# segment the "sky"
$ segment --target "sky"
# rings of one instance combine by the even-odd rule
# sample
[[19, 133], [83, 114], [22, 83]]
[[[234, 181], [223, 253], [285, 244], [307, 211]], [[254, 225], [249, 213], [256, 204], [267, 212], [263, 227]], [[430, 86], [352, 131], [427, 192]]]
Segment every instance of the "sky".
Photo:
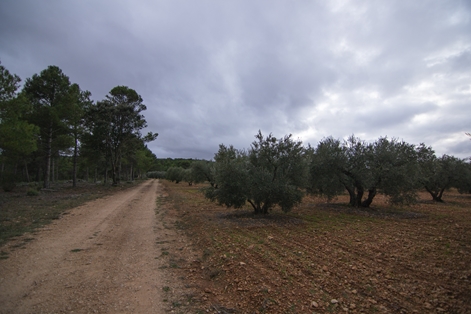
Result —
[[142, 97], [147, 108], [144, 114], [148, 124], [146, 131], [159, 132], [158, 139], [147, 145], [158, 158], [187, 158], [212, 159], [220, 144], [231, 145], [237, 148], [249, 148], [259, 130], [265, 135], [271, 133], [278, 138], [290, 134], [313, 147], [325, 137], [345, 139], [352, 134], [368, 142], [387, 136], [415, 144], [424, 143], [434, 149], [437, 155], [447, 154], [462, 158], [471, 156], [471, 140], [464, 132], [471, 132], [471, 0], [397, 0], [392, 1], [300, 0], [133, 0], [1, 0], [0, 5], [0, 62], [10, 71], [25, 80], [52, 65], [57, 66], [84, 90], [89, 90], [94, 100], [102, 100], [114, 86], [123, 85], [136, 90]]

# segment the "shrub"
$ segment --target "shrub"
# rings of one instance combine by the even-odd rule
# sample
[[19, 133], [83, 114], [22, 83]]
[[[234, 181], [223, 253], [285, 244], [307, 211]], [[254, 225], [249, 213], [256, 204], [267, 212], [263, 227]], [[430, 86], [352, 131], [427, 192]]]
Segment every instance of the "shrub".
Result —
[[39, 191], [35, 189], [28, 189], [27, 194], [26, 192], [27, 196], [37, 196], [39, 195]]

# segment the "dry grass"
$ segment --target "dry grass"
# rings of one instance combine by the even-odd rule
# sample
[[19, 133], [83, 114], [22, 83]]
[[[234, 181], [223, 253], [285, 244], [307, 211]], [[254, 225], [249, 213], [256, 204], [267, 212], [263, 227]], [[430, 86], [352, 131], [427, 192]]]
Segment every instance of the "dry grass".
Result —
[[[34, 230], [45, 225], [58, 218], [62, 215], [67, 214], [67, 210], [80, 205], [86, 202], [121, 190], [133, 186], [132, 184], [127, 184], [117, 187], [106, 186], [83, 182], [79, 183], [77, 187], [73, 188], [70, 183], [57, 182], [52, 184], [51, 188], [46, 190], [38, 188], [38, 183], [25, 184], [17, 187], [11, 192], [0, 191], [0, 247], [12, 238], [19, 236], [27, 232], [34, 232]], [[31, 191], [37, 191], [33, 196]]]

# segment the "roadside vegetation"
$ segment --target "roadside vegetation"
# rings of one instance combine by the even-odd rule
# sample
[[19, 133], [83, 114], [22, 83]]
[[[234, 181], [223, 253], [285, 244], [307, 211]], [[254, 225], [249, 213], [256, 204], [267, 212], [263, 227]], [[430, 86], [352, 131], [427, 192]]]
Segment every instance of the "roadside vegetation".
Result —
[[129, 181], [143, 177], [147, 171], [156, 170], [156, 157], [145, 144], [156, 139], [158, 134], [150, 132], [145, 134], [140, 133], [147, 125], [143, 112], [146, 108], [140, 95], [134, 90], [125, 86], [113, 87], [103, 101], [91, 101], [91, 92], [81, 89], [79, 85], [74, 83], [56, 66], [51, 66], [27, 79], [20, 90], [21, 79], [0, 64], [0, 184], [4, 191], [12, 191], [19, 182], [42, 182], [42, 188], [50, 188], [52, 182], [68, 180], [74, 188], [79, 179], [98, 181], [118, 185], [121, 180]]
[[409, 205], [417, 202], [419, 192], [426, 191], [434, 202], [446, 202], [446, 192], [452, 188], [462, 193], [471, 193], [471, 165], [468, 159], [460, 159], [449, 155], [437, 156], [432, 148], [423, 144], [410, 144], [394, 138], [381, 137], [376, 141], [368, 143], [352, 135], [346, 141], [329, 137], [320, 141], [316, 147], [306, 146], [299, 140], [294, 140], [290, 134], [278, 139], [271, 134], [266, 137], [259, 131], [249, 148], [241, 149], [221, 144], [212, 161], [198, 160], [192, 161], [187, 168], [173, 166], [162, 172], [148, 172], [149, 177], [166, 179], [176, 183], [185, 182], [189, 185], [208, 182], [210, 186], [202, 190], [207, 198], [228, 208], [241, 208], [249, 203], [255, 214], [267, 214], [275, 208], [279, 208], [284, 212], [288, 212], [307, 195], [315, 195], [331, 200], [345, 193], [349, 195], [348, 205], [357, 208], [370, 208], [376, 198], [380, 195], [386, 198], [391, 205]]
[[55, 182], [51, 184], [49, 189], [43, 189], [39, 183], [34, 183], [18, 185], [14, 191], [8, 192], [0, 190], [0, 247], [13, 238], [21, 236], [26, 233], [34, 234], [38, 229], [67, 214], [67, 210], [81, 205], [88, 201], [102, 197], [135, 186], [136, 182], [128, 183], [115, 187], [116, 186], [98, 184], [80, 181], [74, 189], [69, 182]]

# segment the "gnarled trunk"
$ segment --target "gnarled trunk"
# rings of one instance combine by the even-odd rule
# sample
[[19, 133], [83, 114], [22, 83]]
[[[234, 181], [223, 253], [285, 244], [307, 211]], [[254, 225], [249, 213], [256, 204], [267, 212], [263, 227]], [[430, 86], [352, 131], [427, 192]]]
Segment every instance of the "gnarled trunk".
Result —
[[445, 189], [443, 188], [438, 191], [434, 191], [430, 189], [427, 187], [424, 188], [429, 192], [429, 193], [432, 197], [433, 201], [440, 202], [445, 202], [442, 200], [442, 196]]
[[376, 188], [373, 188], [368, 190], [368, 197], [361, 203], [361, 207], [365, 207], [368, 208], [371, 204], [377, 192]]

